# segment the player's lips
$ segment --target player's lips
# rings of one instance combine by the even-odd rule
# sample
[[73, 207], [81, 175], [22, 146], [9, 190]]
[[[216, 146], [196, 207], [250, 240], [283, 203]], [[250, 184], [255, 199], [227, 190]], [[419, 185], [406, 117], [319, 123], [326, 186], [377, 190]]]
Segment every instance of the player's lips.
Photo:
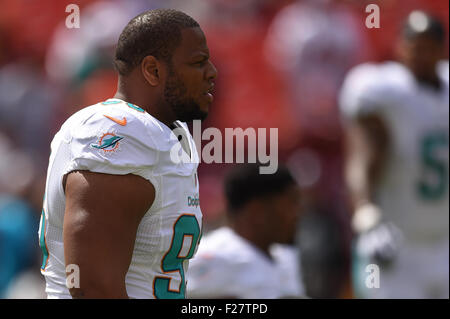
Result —
[[205, 94], [202, 95], [205, 95], [209, 101], [209, 103], [213, 103], [212, 102], [214, 98], [212, 93], [214, 88], [214, 83], [212, 83], [209, 87], [207, 91], [203, 93]]

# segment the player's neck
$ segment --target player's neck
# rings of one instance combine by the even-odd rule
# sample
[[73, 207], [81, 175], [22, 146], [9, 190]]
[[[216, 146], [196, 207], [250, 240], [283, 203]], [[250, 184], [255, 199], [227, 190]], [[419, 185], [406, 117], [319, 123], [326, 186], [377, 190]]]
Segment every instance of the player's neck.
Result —
[[140, 89], [136, 87], [139, 85], [133, 85], [130, 80], [123, 79], [122, 77], [119, 77], [118, 83], [118, 87], [117, 91], [114, 96], [114, 98], [120, 99], [127, 102], [131, 103], [141, 108], [150, 113], [148, 102], [146, 97], [139, 93]]
[[414, 76], [415, 79], [419, 84], [429, 86], [437, 90], [439, 90], [440, 89], [442, 84], [437, 72], [436, 72], [435, 68], [429, 70], [425, 72], [424, 71], [418, 72], [414, 72], [414, 68], [410, 66], [406, 65]]
[[265, 237], [262, 237], [255, 234], [255, 232], [247, 230], [246, 229], [245, 227], [239, 226], [235, 224], [236, 225], [231, 225], [231, 227], [234, 231], [238, 235], [246, 240], [255, 247], [265, 256], [270, 260], [272, 260], [272, 256], [270, 255], [269, 248], [271, 243], [267, 241]]
[[441, 88], [441, 84], [440, 80], [436, 74], [434, 74], [430, 76], [415, 76], [417, 81], [422, 84], [429, 86], [437, 90], [438, 90]]
[[154, 103], [148, 102], [152, 100], [151, 99], [140, 94], [134, 93], [133, 89], [129, 88], [119, 81], [119, 85], [118, 90], [114, 96], [116, 98], [133, 104], [143, 109], [155, 118], [169, 127], [174, 121], [173, 117], [169, 114], [166, 114], [169, 108], [158, 108], [158, 103], [155, 101]]

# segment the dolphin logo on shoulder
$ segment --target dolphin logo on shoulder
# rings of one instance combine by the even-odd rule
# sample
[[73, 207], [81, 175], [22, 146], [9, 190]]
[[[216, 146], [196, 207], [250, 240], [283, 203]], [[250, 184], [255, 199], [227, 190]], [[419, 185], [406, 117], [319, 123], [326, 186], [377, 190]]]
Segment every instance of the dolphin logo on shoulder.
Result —
[[117, 134], [111, 133], [106, 133], [102, 135], [97, 144], [91, 144], [90, 146], [93, 148], [102, 150], [105, 152], [113, 152], [117, 150], [119, 146], [120, 142], [124, 137], [116, 135]]

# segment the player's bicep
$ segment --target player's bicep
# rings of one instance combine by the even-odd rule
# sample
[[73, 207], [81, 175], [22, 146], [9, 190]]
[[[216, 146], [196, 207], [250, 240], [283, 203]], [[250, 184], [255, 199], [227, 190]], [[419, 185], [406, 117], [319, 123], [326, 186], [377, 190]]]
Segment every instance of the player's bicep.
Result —
[[389, 134], [388, 129], [386, 123], [384, 119], [381, 115], [375, 114], [369, 114], [367, 115], [362, 115], [358, 116], [356, 120], [356, 125], [363, 131], [363, 136], [368, 140], [369, 144], [378, 150], [384, 150], [388, 147], [389, 143]]
[[63, 230], [65, 259], [66, 265], [73, 264], [78, 265], [80, 272], [80, 289], [71, 289], [71, 294], [82, 297], [105, 297], [105, 293], [110, 297], [126, 297], [125, 282], [125, 276], [131, 261], [137, 229], [141, 219], [152, 204], [155, 196], [155, 190], [151, 183], [139, 176], [133, 175], [114, 175], [95, 173], [84, 171], [78, 171], [68, 174], [65, 189], [66, 199], [66, 206]]

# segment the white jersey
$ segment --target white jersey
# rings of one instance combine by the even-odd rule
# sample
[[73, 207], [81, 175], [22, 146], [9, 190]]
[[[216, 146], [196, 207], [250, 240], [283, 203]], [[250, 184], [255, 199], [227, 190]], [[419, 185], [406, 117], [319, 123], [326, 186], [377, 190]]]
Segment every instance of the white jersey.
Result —
[[85, 108], [71, 116], [63, 125], [52, 141], [43, 208], [39, 232], [40, 244], [45, 258], [41, 270], [46, 280], [46, 291], [49, 298], [71, 298], [66, 285], [66, 267], [64, 259], [63, 228], [65, 205], [65, 197], [62, 185], [63, 176], [70, 171], [81, 170], [117, 175], [134, 174], [149, 180], [156, 190], [154, 202], [142, 219], [138, 227], [132, 258], [126, 277], [126, 289], [130, 298], [185, 298], [185, 276], [188, 266], [188, 261], [195, 253], [202, 229], [202, 215], [199, 205], [199, 191], [197, 175], [198, 156], [195, 144], [185, 123], [176, 122], [184, 130], [190, 145], [191, 163], [177, 163], [171, 160], [170, 154], [172, 149], [181, 150], [180, 144], [171, 129], [137, 106], [118, 99], [111, 99]]
[[418, 83], [411, 72], [404, 65], [394, 62], [387, 62], [380, 64], [364, 64], [356, 67], [348, 75], [342, 89], [340, 104], [343, 114], [350, 119], [359, 115], [375, 113], [382, 117], [387, 126], [391, 139], [390, 150], [385, 173], [379, 186], [376, 191], [377, 201], [388, 219], [392, 220], [403, 232], [407, 240], [419, 242], [433, 242], [448, 238], [449, 230], [449, 147], [449, 66], [447, 60], [439, 63], [437, 71], [441, 82], [440, 90]]
[[187, 298], [233, 298], [256, 299], [279, 298], [294, 298], [303, 296], [303, 287], [300, 274], [298, 251], [294, 248], [284, 245], [274, 244], [270, 250], [272, 260], [252, 244], [227, 227], [222, 227], [209, 233], [203, 238], [196, 255], [191, 261], [187, 277]]

